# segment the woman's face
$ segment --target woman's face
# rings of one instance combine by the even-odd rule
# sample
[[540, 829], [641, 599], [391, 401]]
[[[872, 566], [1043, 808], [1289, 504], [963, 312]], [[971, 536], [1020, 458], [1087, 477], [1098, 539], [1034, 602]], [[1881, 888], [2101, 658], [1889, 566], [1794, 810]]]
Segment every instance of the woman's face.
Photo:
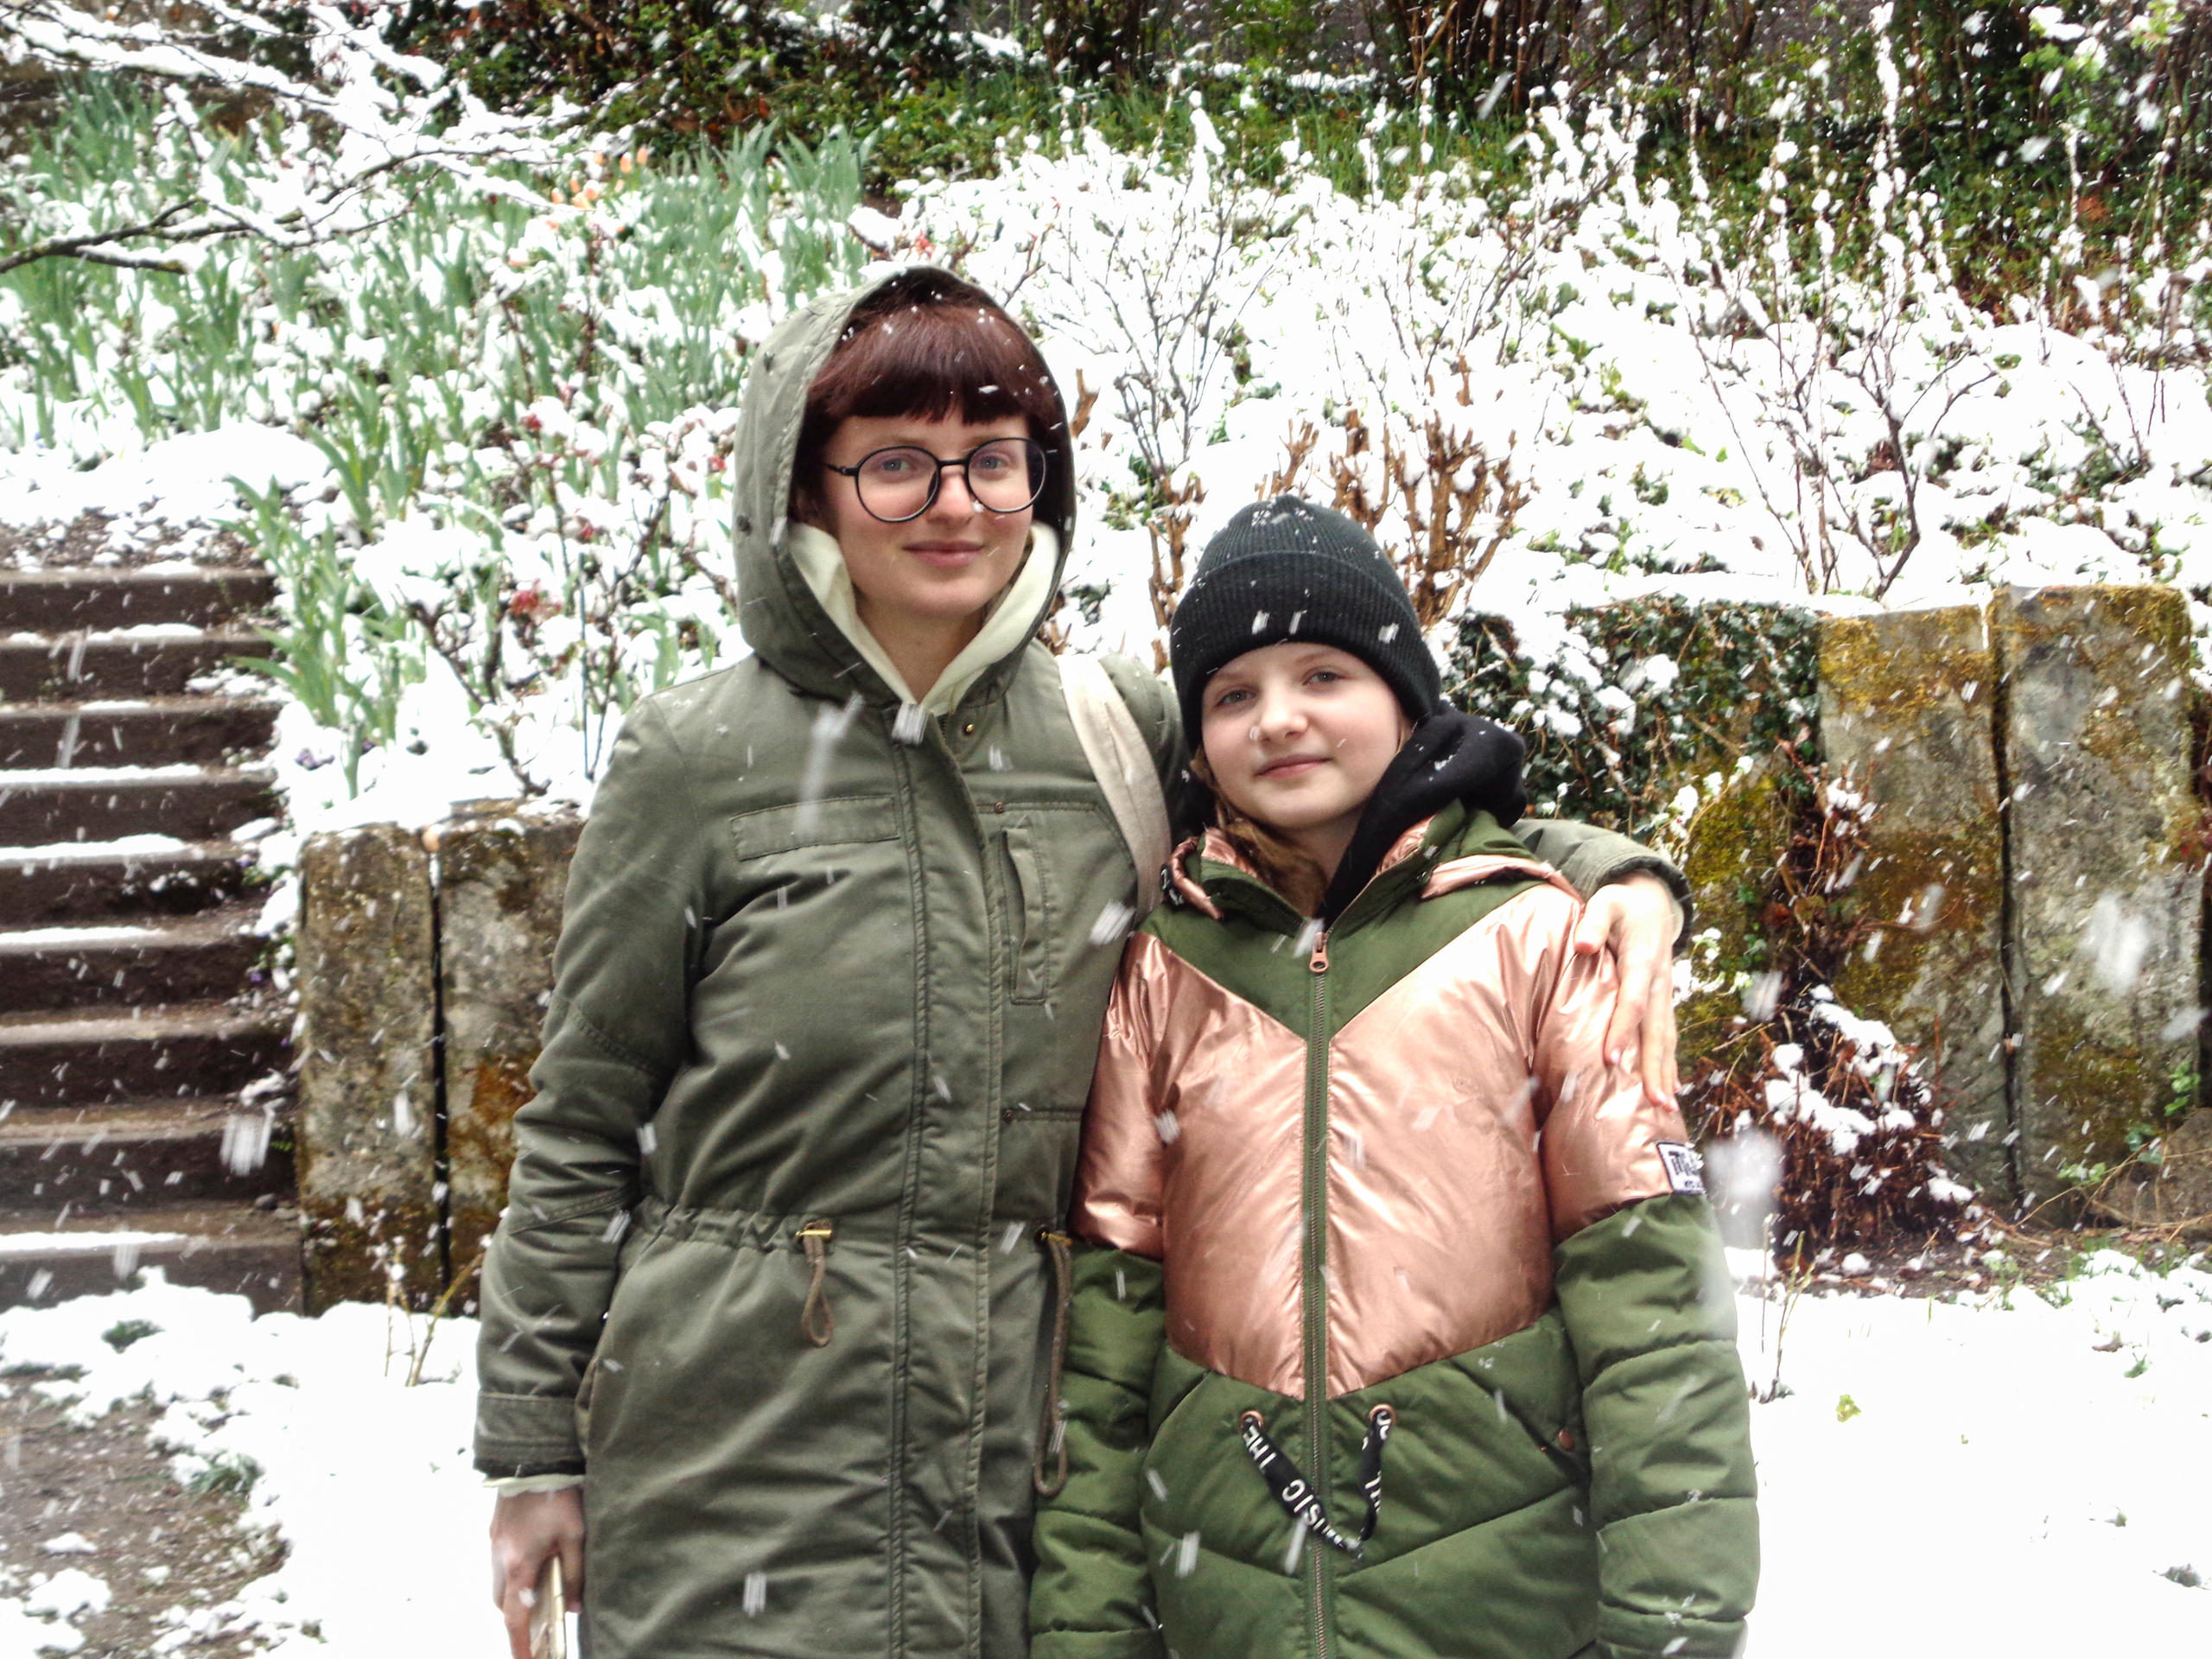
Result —
[[1392, 689], [1365, 661], [1332, 646], [1290, 641], [1247, 652], [1216, 672], [1204, 689], [1201, 741], [1214, 788], [1243, 815], [1302, 844], [1348, 840], [1368, 799], [1411, 729]]
[[[940, 633], [946, 625], [977, 618], [1013, 580], [1022, 564], [1033, 518], [1033, 506], [1003, 514], [982, 507], [974, 499], [962, 468], [944, 471], [935, 500], [919, 517], [900, 523], [883, 523], [861, 505], [855, 479], [825, 468], [820, 486], [830, 531], [840, 543], [863, 623], [888, 646], [902, 632]], [[955, 417], [853, 416], [842, 423], [825, 447], [824, 460], [833, 467], [856, 467], [874, 451], [897, 446], [918, 447], [940, 460], [959, 460], [992, 440], [1031, 436], [1026, 419], [1014, 416], [977, 424]]]

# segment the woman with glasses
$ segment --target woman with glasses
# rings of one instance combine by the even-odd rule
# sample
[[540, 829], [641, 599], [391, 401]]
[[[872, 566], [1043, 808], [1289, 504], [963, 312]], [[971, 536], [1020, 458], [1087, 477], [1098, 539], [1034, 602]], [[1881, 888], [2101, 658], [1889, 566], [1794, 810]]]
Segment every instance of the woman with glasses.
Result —
[[[940, 270], [912, 268], [794, 316], [750, 358], [734, 472], [741, 626], [754, 654], [734, 667], [641, 701], [627, 720], [574, 861], [535, 1099], [519, 1113], [508, 1208], [485, 1269], [476, 1460], [501, 1489], [493, 1528], [496, 1593], [520, 1656], [528, 1591], [557, 1551], [596, 1659], [1023, 1654], [1032, 1491], [1058, 1473], [1046, 1419], [1068, 1257], [1061, 1228], [1106, 1001], [1141, 884], [1125, 836], [1079, 739], [1058, 660], [1039, 641], [1074, 524], [1074, 460], [1062, 398], [1033, 343], [985, 294]], [[1637, 986], [1662, 976], [1678, 918], [1657, 861], [1629, 842], [1578, 826], [1522, 824], [1519, 833], [1591, 893], [1590, 943], [1610, 938]], [[1173, 697], [1135, 662], [1109, 658], [1105, 671], [1163, 781], [1179, 772], [1183, 744]], [[1644, 1042], [1655, 1089], [1671, 1064], [1671, 1015], [1659, 1008]], [[1624, 995], [1612, 1040], [1634, 1040], [1645, 1003]]]

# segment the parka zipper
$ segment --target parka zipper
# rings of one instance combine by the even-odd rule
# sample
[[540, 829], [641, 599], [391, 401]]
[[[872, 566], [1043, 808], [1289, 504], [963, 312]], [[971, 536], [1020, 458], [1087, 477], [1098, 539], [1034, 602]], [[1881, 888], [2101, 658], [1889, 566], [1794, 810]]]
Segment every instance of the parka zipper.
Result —
[[[1306, 1470], [1317, 1497], [1325, 1508], [1330, 1500], [1330, 1457], [1325, 1438], [1326, 1381], [1326, 1180], [1328, 1115], [1329, 978], [1328, 937], [1325, 929], [1317, 937], [1309, 962], [1312, 986], [1304, 1122], [1304, 1258], [1301, 1291], [1307, 1450]], [[1307, 1549], [1313, 1659], [1328, 1659], [1326, 1601], [1328, 1550], [1316, 1543]]]

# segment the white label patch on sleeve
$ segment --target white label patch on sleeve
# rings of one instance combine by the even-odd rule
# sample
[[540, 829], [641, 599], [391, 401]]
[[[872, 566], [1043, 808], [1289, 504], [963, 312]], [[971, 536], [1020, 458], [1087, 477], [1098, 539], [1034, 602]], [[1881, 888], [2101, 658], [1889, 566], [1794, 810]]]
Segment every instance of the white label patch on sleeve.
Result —
[[1658, 1141], [1655, 1146], [1662, 1159], [1671, 1190], [1674, 1193], [1704, 1195], [1706, 1191], [1701, 1173], [1702, 1160], [1694, 1148], [1685, 1143]]

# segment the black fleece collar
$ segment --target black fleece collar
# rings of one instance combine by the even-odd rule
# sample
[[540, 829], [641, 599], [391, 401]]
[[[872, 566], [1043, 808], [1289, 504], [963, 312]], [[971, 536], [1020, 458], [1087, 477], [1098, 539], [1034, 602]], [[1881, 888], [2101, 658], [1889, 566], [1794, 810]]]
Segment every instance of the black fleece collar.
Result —
[[1483, 718], [1446, 709], [1417, 724], [1379, 781], [1323, 899], [1319, 918], [1325, 925], [1333, 921], [1373, 877], [1381, 861], [1407, 830], [1456, 801], [1489, 812], [1508, 830], [1523, 816], [1528, 803], [1522, 772], [1526, 747], [1516, 733]]

